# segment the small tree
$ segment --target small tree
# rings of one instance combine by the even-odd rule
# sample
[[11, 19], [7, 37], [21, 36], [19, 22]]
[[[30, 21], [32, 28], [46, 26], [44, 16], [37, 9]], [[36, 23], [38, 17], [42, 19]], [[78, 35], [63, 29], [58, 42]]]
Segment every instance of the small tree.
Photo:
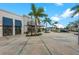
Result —
[[46, 27], [45, 32], [47, 32], [47, 24], [48, 22], [51, 26], [51, 19], [46, 16], [44, 20], [43, 21], [44, 24], [46, 24]]

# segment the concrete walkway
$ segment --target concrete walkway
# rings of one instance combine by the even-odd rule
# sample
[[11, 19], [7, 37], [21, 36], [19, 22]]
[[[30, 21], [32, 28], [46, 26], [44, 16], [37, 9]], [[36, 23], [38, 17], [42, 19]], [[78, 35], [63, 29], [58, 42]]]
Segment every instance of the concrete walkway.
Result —
[[77, 36], [72, 33], [56, 33], [53, 32], [49, 33], [43, 33], [43, 35], [39, 36], [27, 37], [24, 35], [19, 35], [15, 36], [7, 37], [0, 38], [0, 54], [3, 55], [79, 55], [79, 45], [77, 45]]

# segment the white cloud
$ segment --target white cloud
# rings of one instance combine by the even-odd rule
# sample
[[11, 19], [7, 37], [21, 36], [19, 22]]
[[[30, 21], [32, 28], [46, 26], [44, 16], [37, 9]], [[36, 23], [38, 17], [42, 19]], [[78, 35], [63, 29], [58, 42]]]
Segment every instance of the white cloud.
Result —
[[53, 16], [52, 15], [51, 20], [55, 21], [59, 21], [61, 19], [57, 16]]
[[65, 18], [69, 17], [73, 14], [74, 10], [71, 11], [69, 7], [68, 9], [64, 11], [61, 15], [61, 17]]
[[61, 24], [56, 24], [57, 28], [63, 28], [65, 27]]
[[[54, 21], [58, 21], [62, 19], [62, 18], [66, 18], [71, 16], [74, 12], [74, 10], [71, 11], [69, 7], [68, 9], [65, 10], [62, 14], [53, 16], [50, 18]], [[75, 15], [76, 16], [79, 14]]]
[[[64, 11], [64, 12], [59, 15], [52, 16], [51, 19], [53, 21], [59, 21], [65, 18], [71, 17], [71, 16], [74, 12], [76, 10], [72, 10], [72, 12], [69, 7], [68, 9]], [[63, 28], [64, 26], [59, 24], [56, 26], [61, 27]], [[75, 17], [79, 15], [77, 14], [76, 14]]]
[[75, 17], [79, 16], [79, 13], [78, 13], [73, 17]]
[[44, 7], [44, 11], [48, 10], [46, 9], [48, 8]]
[[62, 3], [55, 3], [55, 5], [62, 6], [64, 4]]

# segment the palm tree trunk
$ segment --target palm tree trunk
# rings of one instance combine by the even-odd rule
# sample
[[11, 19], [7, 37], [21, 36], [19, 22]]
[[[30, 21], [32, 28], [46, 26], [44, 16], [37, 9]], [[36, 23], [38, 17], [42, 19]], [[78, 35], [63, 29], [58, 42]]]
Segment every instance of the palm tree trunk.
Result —
[[37, 18], [35, 18], [35, 36], [37, 33]]
[[31, 37], [32, 35], [32, 25], [31, 27]]
[[39, 30], [39, 32], [41, 32], [40, 23], [41, 23], [39, 19], [40, 18], [38, 18]]
[[47, 32], [47, 21], [46, 24], [46, 28], [45, 32]]

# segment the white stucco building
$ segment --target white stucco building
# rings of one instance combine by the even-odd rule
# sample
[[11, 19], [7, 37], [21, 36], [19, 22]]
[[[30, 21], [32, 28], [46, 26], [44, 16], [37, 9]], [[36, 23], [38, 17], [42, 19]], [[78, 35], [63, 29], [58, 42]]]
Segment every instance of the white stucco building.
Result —
[[23, 16], [17, 15], [14, 13], [13, 13], [3, 10], [0, 9], [0, 37], [10, 35], [25, 34], [23, 33], [27, 31], [27, 22], [32, 20], [31, 19], [31, 18], [27, 16]]

